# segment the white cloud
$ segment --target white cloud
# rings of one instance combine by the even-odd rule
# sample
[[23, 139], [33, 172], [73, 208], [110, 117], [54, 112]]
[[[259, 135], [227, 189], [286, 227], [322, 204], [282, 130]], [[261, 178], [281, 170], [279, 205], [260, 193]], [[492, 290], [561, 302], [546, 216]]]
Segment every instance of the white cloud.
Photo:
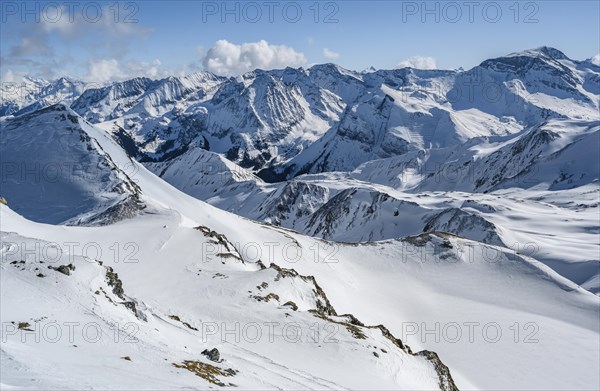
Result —
[[287, 66], [296, 67], [304, 65], [306, 61], [304, 54], [296, 51], [294, 49], [284, 45], [273, 45], [264, 40], [253, 43], [232, 44], [226, 40], [219, 40], [208, 50], [202, 61], [205, 69], [211, 72], [222, 75], [238, 75], [258, 68], [263, 69], [267, 69], [282, 68]]
[[[99, 14], [103, 16], [96, 21], [89, 20], [85, 13], [80, 12], [69, 13], [68, 9], [62, 7], [60, 13], [48, 15], [40, 11], [39, 22], [34, 23], [30, 18], [28, 22], [19, 25], [11, 32], [15, 37], [14, 41], [7, 45], [6, 58], [2, 58], [4, 66], [8, 64], [31, 75], [47, 78], [63, 76], [63, 64], [75, 64], [85, 70], [86, 58], [76, 63], [76, 59], [65, 58], [65, 54], [59, 54], [51, 43], [53, 37], [62, 45], [67, 45], [81, 51], [78, 58], [85, 58], [85, 54], [101, 57], [121, 59], [128, 53], [130, 47], [136, 43], [136, 39], [146, 39], [152, 30], [137, 23], [125, 23], [120, 20], [115, 21], [114, 14], [106, 5]], [[116, 67], [107, 62], [98, 64], [96, 68], [101, 68]]]
[[402, 61], [398, 65], [399, 68], [409, 67], [419, 69], [437, 69], [436, 59], [432, 57], [422, 56], [414, 56]]
[[89, 63], [88, 80], [93, 81], [103, 82], [121, 79], [124, 78], [124, 74], [121, 69], [119, 62], [115, 59], [108, 60], [97, 60], [99, 61], [90, 60]]
[[19, 72], [15, 72], [12, 70], [8, 69], [0, 74], [0, 81], [2, 84], [5, 83], [20, 83], [26, 75], [25, 73]]
[[591, 62], [594, 64], [598, 66], [600, 66], [600, 54], [598, 54], [596, 55], [591, 58]]
[[30, 36], [22, 36], [18, 44], [12, 46], [9, 53], [11, 57], [24, 58], [24, 57], [40, 55], [41, 56], [54, 56], [54, 52], [49, 45], [46, 37], [37, 37], [32, 35]]
[[334, 60], [339, 58], [340, 56], [340, 54], [331, 50], [327, 48], [324, 48], [323, 51], [323, 55], [328, 59]]
[[141, 61], [131, 61], [126, 64], [126, 71], [128, 78], [137, 77], [159, 78], [166, 77], [166, 72], [160, 69], [161, 64], [160, 60], [156, 59], [150, 62]]
[[88, 64], [88, 74], [84, 79], [88, 81], [104, 83], [104, 82], [124, 80], [136, 77], [146, 77], [156, 79], [166, 77], [168, 74], [160, 68], [161, 62], [157, 59], [150, 62], [138, 61], [130, 61], [125, 63], [121, 63], [115, 59], [103, 59], [101, 60], [90, 60]]

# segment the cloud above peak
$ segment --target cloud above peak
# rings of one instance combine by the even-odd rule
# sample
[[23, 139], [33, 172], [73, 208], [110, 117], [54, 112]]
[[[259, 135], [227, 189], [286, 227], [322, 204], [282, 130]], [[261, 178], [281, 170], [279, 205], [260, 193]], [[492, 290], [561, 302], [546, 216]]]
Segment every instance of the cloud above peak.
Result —
[[340, 56], [340, 54], [327, 48], [324, 48], [323, 50], [323, 54], [327, 59], [334, 60], [338, 59]]
[[120, 81], [142, 76], [155, 79], [162, 78], [169, 75], [166, 71], [162, 70], [160, 60], [156, 59], [152, 61], [132, 61], [122, 62], [114, 59], [106, 59], [90, 60], [88, 63], [88, 73], [83, 79], [90, 82], [98, 82], [103, 83], [107, 82]]
[[268, 69], [283, 68], [287, 66], [294, 67], [298, 67], [306, 64], [307, 60], [304, 54], [296, 51], [292, 48], [284, 45], [273, 45], [264, 40], [251, 43], [234, 44], [226, 40], [217, 40], [213, 46], [208, 49], [202, 61], [205, 70], [221, 75], [239, 75], [257, 68], [262, 69]]
[[398, 64], [398, 68], [410, 67], [417, 69], [437, 69], [437, 63], [435, 58], [426, 56], [412, 56], [402, 61]]

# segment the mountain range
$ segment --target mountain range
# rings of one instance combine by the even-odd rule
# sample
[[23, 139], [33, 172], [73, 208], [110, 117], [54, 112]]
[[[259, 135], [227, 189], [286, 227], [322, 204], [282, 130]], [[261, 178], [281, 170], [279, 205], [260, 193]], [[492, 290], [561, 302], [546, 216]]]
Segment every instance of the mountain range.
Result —
[[[37, 387], [128, 387], [141, 384], [176, 388], [217, 386], [251, 388], [311, 388], [410, 389], [503, 388], [598, 389], [600, 359], [592, 341], [599, 339], [600, 247], [600, 159], [600, 67], [589, 61], [572, 60], [555, 48], [543, 47], [490, 59], [469, 70], [422, 70], [409, 68], [355, 72], [333, 64], [250, 72], [233, 78], [203, 72], [157, 80], [142, 77], [94, 86], [66, 78], [50, 81], [28, 78], [19, 85], [3, 86], [0, 107], [0, 152], [2, 164], [2, 296], [12, 304], [2, 310], [2, 322], [14, 325], [2, 350], [3, 386], [22, 386], [29, 377], [38, 379]], [[98, 324], [102, 343], [90, 344], [80, 335], [73, 341], [19, 343], [27, 330], [43, 330], [51, 322], [70, 322]], [[266, 320], [293, 327], [303, 336], [291, 344], [286, 330], [259, 339], [223, 339], [221, 327], [263, 326]], [[455, 344], [442, 332], [450, 323], [464, 333], [470, 323], [498, 326], [504, 334], [495, 345], [479, 329], [475, 343], [462, 336]], [[111, 325], [134, 325], [136, 344], [111, 344]], [[52, 374], [43, 362], [59, 357], [62, 367]], [[90, 369], [103, 364], [112, 376], [101, 377]], [[48, 262], [48, 247], [57, 244], [61, 254]], [[421, 334], [433, 326], [442, 339]], [[216, 347], [223, 360], [208, 351]], [[569, 365], [558, 358], [569, 355]]]

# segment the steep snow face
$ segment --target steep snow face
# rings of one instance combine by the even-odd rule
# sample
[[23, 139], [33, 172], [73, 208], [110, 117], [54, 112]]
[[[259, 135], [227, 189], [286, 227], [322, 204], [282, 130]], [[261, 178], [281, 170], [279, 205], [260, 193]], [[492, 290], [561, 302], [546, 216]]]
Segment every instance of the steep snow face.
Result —
[[84, 92], [72, 105], [72, 109], [82, 115], [87, 120], [95, 122], [101, 121], [107, 118], [110, 119], [114, 117], [121, 116], [133, 106], [137, 100], [141, 98], [154, 83], [150, 78], [135, 78], [124, 82], [116, 83], [107, 87], [91, 89]]
[[86, 119], [93, 122], [100, 122], [121, 117], [127, 114], [133, 115], [142, 120], [148, 117], [156, 117], [164, 114], [175, 107], [179, 101], [197, 101], [203, 99], [226, 79], [206, 72], [199, 72], [180, 78], [174, 77], [158, 80], [154, 80], [146, 78], [137, 78], [98, 89], [89, 89], [73, 103], [72, 108]]
[[[145, 163], [146, 167], [160, 177], [180, 190], [199, 199], [208, 199], [212, 197], [226, 197], [230, 196], [224, 191], [228, 187], [234, 190], [243, 189], [251, 190], [260, 187], [262, 181], [248, 170], [238, 166], [218, 154], [199, 148], [191, 148], [181, 155], [165, 162]], [[194, 170], [189, 169], [194, 166]]]
[[506, 188], [561, 190], [579, 187], [597, 182], [600, 176], [600, 165], [595, 158], [599, 145], [599, 122], [562, 119], [554, 119], [535, 126], [529, 127], [516, 134], [486, 138], [475, 138], [457, 146], [426, 150], [412, 151], [404, 155], [366, 162], [354, 170], [349, 176], [367, 182], [372, 182], [415, 193], [423, 191], [450, 191], [487, 192]]
[[327, 135], [293, 160], [291, 164], [300, 167], [296, 170], [296, 174], [305, 173], [315, 173], [327, 171], [349, 171], [365, 161], [380, 157], [385, 157], [405, 153], [408, 149], [408, 143], [403, 139], [395, 136], [387, 132], [387, 122], [390, 118], [393, 106], [393, 99], [386, 95], [369, 97], [367, 101], [362, 104], [356, 104], [346, 110], [342, 119]]
[[581, 66], [580, 62], [569, 59], [557, 49], [543, 47], [539, 49], [516, 53], [500, 58], [487, 60], [471, 70], [460, 74], [456, 81], [455, 86], [447, 95], [453, 97], [453, 106], [457, 109], [477, 107], [483, 111], [498, 116], [511, 116], [529, 125], [538, 124], [546, 119], [566, 117], [575, 119], [592, 120], [597, 119], [598, 97], [589, 86], [591, 79], [597, 79], [599, 68]]
[[227, 158], [243, 166], [257, 170], [269, 163], [275, 164], [289, 159], [320, 138], [338, 118], [345, 104], [335, 95], [312, 84], [302, 70], [287, 69], [279, 73], [275, 72], [256, 71], [243, 75], [240, 81], [233, 81], [221, 88], [209, 103], [206, 136], [210, 150], [225, 154]]
[[350, 104], [356, 100], [362, 92], [364, 88], [362, 75], [352, 72], [334, 64], [330, 64], [314, 65], [308, 70], [308, 74], [312, 82], [319, 87], [329, 91], [338, 96], [347, 104]]
[[[192, 141], [196, 140], [202, 127], [205, 111], [197, 109], [185, 112], [188, 107], [210, 98], [218, 88], [226, 79], [206, 72], [199, 72], [183, 77], [171, 77], [155, 81], [147, 78], [138, 78], [99, 89], [87, 90], [71, 107], [88, 120], [95, 123], [107, 121], [114, 130], [120, 143], [125, 146], [130, 155], [144, 161], [151, 161], [168, 158], [182, 153]], [[201, 142], [206, 139], [200, 138]]]
[[[313, 214], [306, 223], [303, 231], [311, 235], [337, 241], [362, 242], [407, 236], [422, 231], [422, 219], [429, 210], [415, 203], [396, 199], [385, 193], [358, 188], [350, 188], [339, 193], [333, 197]], [[411, 219], [405, 218], [407, 214]]]
[[[423, 230], [425, 232], [448, 232], [457, 233], [461, 236], [476, 240], [485, 243], [493, 244], [502, 246], [505, 245], [499, 235], [497, 227], [476, 213], [471, 213], [458, 208], [449, 208], [429, 218]], [[471, 205], [467, 200], [464, 204]]]
[[[291, 228], [302, 231], [306, 220], [318, 210], [321, 206], [327, 202], [329, 195], [329, 189], [318, 184], [304, 182], [302, 181], [290, 181], [281, 186], [275, 191], [270, 192], [267, 196], [248, 212], [247, 215], [259, 221], [263, 221], [269, 224]], [[258, 200], [256, 194], [253, 200]], [[246, 200], [245, 204], [251, 204]]]
[[119, 167], [102, 148], [94, 137], [86, 132], [79, 117], [63, 105], [55, 105], [38, 111], [2, 121], [0, 147], [2, 167], [2, 196], [8, 199], [14, 209], [32, 220], [48, 223], [104, 224], [130, 216], [143, 207], [139, 199], [139, 189], [130, 179], [127, 172], [137, 167], [130, 161], [128, 166]]
[[[417, 191], [432, 190], [458, 190], [479, 192], [517, 187], [522, 189], [537, 188], [552, 190], [560, 190], [573, 188], [597, 182], [600, 177], [600, 163], [594, 158], [600, 145], [599, 133], [600, 125], [598, 121], [589, 122], [570, 120], [550, 120], [540, 125], [532, 127], [516, 137], [503, 142], [489, 143], [468, 143], [463, 146], [462, 151], [449, 149], [430, 154], [419, 161], [418, 171], [423, 174], [419, 183], [412, 189]], [[411, 164], [398, 164], [394, 176], [402, 176]]]

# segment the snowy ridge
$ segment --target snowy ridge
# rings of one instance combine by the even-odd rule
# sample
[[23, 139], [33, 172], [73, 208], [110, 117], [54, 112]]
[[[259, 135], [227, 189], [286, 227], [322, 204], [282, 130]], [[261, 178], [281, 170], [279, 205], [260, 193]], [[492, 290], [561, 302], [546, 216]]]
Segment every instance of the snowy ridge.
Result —
[[140, 189], [126, 173], [136, 168], [131, 161], [122, 166], [117, 165], [102, 147], [94, 136], [87, 131], [89, 125], [64, 105], [59, 104], [12, 119], [3, 120], [1, 130], [2, 138], [0, 142], [3, 169], [2, 196], [9, 200], [15, 209], [32, 220], [55, 224], [107, 224], [132, 216], [145, 207], [139, 198]]
[[[78, 257], [80, 249], [75, 251], [74, 270], [67, 276], [48, 269], [35, 257], [12, 263], [21, 257], [12, 246], [33, 239], [4, 235], [2, 286], [16, 304], [25, 297], [11, 281], [30, 280], [43, 303], [51, 297], [66, 297], [55, 304], [56, 312], [29, 305], [13, 306], [2, 315], [8, 320], [28, 321], [34, 329], [53, 321], [95, 322], [105, 329], [105, 343], [91, 345], [80, 339], [51, 344], [28, 343], [26, 349], [13, 349], [20, 346], [20, 330], [10, 338], [3, 351], [16, 364], [5, 366], [8, 379], [17, 379], [13, 368], [26, 368], [44, 386], [67, 385], [45, 375], [30, 355], [48, 354], [68, 357], [61, 368], [71, 373], [69, 385], [91, 380], [79, 363], [86, 362], [91, 368], [99, 362], [111, 362], [110, 368], [136, 368], [134, 377], [108, 376], [91, 381], [102, 386], [119, 386], [130, 382], [169, 382], [171, 387], [198, 386], [206, 381], [245, 388], [302, 386], [312, 388], [367, 387], [388, 388], [443, 388], [448, 378], [439, 378], [433, 366], [412, 356], [387, 337], [386, 329], [366, 327], [353, 317], [335, 315], [350, 312], [375, 324], [383, 317], [390, 320], [434, 319], [444, 322], [464, 313], [464, 321], [485, 320], [491, 310], [496, 320], [535, 319], [545, 336], [565, 343], [582, 355], [581, 376], [568, 377], [563, 371], [575, 371], [557, 363], [547, 349], [565, 350], [566, 346], [545, 344], [516, 356], [511, 350], [521, 348], [510, 341], [491, 346], [486, 343], [436, 344], [429, 340], [426, 346], [440, 348], [457, 369], [459, 386], [499, 384], [519, 388], [532, 384], [555, 384], [588, 386], [599, 380], [589, 377], [596, 360], [588, 342], [596, 332], [598, 305], [592, 295], [534, 261], [504, 250], [482, 249], [478, 243], [443, 235], [426, 235], [367, 246], [340, 246], [333, 262], [328, 252], [321, 253], [322, 262], [315, 263], [309, 250], [292, 263], [299, 274], [314, 275], [320, 286], [311, 294], [311, 279], [293, 277], [297, 274], [274, 266], [264, 269], [242, 250], [244, 243], [294, 243], [304, 249], [314, 248], [314, 239], [263, 227], [211, 208], [165, 187], [141, 171], [138, 179], [146, 197], [159, 197], [153, 201], [191, 213], [184, 216], [166, 209], [158, 214], [140, 216], [110, 227], [65, 229], [28, 222], [1, 205], [4, 232], [25, 232], [58, 244], [65, 240], [85, 241], [91, 233], [102, 248], [110, 246], [117, 237], [136, 243], [147, 243], [135, 254], [140, 263], [115, 262], [109, 254], [102, 257], [103, 264]], [[316, 320], [324, 329], [326, 324], [340, 325], [333, 344], [308, 342], [294, 343], [292, 356], [289, 343], [280, 335], [271, 343], [265, 338], [257, 341], [225, 342], [219, 334], [201, 340], [202, 323], [239, 321], [260, 323], [267, 319], [284, 322], [289, 316], [307, 333]], [[111, 323], [136, 323], [135, 344], [111, 344]], [[186, 361], [198, 361], [221, 369], [216, 378], [204, 379], [174, 368]], [[464, 281], [496, 283], [496, 295], [484, 299], [485, 294], [469, 283], [464, 287], [450, 284], [449, 275]], [[531, 371], [524, 363], [532, 362], [555, 375], [542, 383], [541, 379], [515, 375], [520, 371]], [[440, 312], [440, 308], [461, 309], [461, 297], [478, 303], [480, 318], [469, 318], [468, 312]], [[202, 261], [193, 255], [214, 239], [223, 244]], [[199, 354], [202, 349], [218, 347], [222, 361], [212, 362]], [[324, 365], [333, 350], [345, 357], [343, 366]], [[506, 355], [513, 356], [514, 365], [503, 365], [499, 371], [492, 358]], [[425, 298], [399, 299], [415, 289], [434, 296]], [[530, 292], [526, 302], [507, 301], [516, 292]], [[487, 358], [475, 373], [469, 370], [471, 357], [481, 361], [482, 356]], [[124, 292], [121, 299], [109, 282], [119, 278]], [[403, 279], [402, 283], [388, 283], [384, 275]], [[362, 289], [377, 279], [379, 289]], [[506, 378], [509, 373], [522, 380], [517, 384]], [[95, 308], [93, 312], [78, 313], [76, 308]], [[434, 306], [424, 304], [434, 297], [440, 302]], [[481, 257], [492, 250], [493, 262]], [[275, 260], [264, 251], [264, 263]], [[74, 261], [68, 255], [56, 265]], [[383, 313], [376, 308], [392, 302]], [[517, 280], [503, 286], [510, 275]], [[403, 332], [397, 325], [390, 333]], [[310, 355], [311, 360], [293, 358]], [[118, 276], [107, 273], [112, 267]], [[209, 224], [215, 231], [198, 224]], [[74, 299], [82, 306], [71, 306]], [[255, 374], [258, 361], [262, 369]], [[66, 313], [57, 308], [72, 308]], [[327, 301], [319, 292], [327, 292]], [[200, 294], [194, 286], [202, 286]]]
[[[28, 79], [25, 96], [3, 95], [1, 108], [0, 273], [3, 300], [2, 388], [130, 388], [343, 389], [600, 389], [598, 341], [600, 337], [599, 183], [600, 169], [599, 67], [588, 61], [571, 60], [554, 48], [542, 47], [488, 60], [468, 71], [397, 69], [354, 72], [330, 63], [305, 69], [256, 70], [231, 79], [204, 72], [158, 80], [138, 78], [80, 92], [72, 80], [52, 82]], [[45, 329], [77, 324], [73, 339], [65, 328], [57, 341], [49, 341]], [[100, 338], [92, 343], [80, 332], [83, 325], [93, 325]]]
[[0, 117], [11, 115], [17, 116], [62, 102], [66, 104], [70, 104], [85, 90], [87, 86], [84, 82], [63, 77], [52, 81], [25, 77], [20, 83], [14, 82], [4, 82], [0, 88]]
[[[257, 224], [219, 210], [177, 191], [139, 165], [135, 177], [143, 202], [155, 210], [106, 227], [59, 227], [29, 222], [2, 205], [2, 288], [15, 304], [27, 299], [21, 290], [33, 285], [41, 303], [55, 303], [46, 306], [14, 305], [3, 312], [3, 321], [27, 322], [32, 329], [45, 327], [46, 322], [73, 320], [98, 323], [107, 336], [104, 344], [88, 344], [83, 340], [21, 345], [21, 330], [13, 334], [4, 348], [3, 371], [7, 384], [19, 384], [17, 373], [27, 373], [46, 387], [71, 385], [94, 384], [112, 387], [167, 382], [174, 388], [223, 383], [245, 388], [267, 387], [352, 388], [359, 386], [380, 388], [446, 388], [451, 384], [432, 354], [411, 355], [387, 337], [386, 329], [365, 327], [361, 324], [390, 324], [391, 335], [403, 335], [402, 322], [489, 321], [490, 314], [505, 327], [517, 320], [536, 323], [553, 344], [541, 343], [526, 351], [507, 337], [501, 344], [425, 342], [412, 338], [413, 349], [441, 351], [441, 360], [448, 366], [458, 387], [511, 387], [548, 386], [594, 388], [600, 379], [590, 376], [598, 363], [597, 353], [588, 342], [597, 335], [599, 305], [595, 296], [536, 261], [508, 250], [442, 234], [429, 234], [372, 244], [335, 246], [294, 232]], [[305, 342], [290, 344], [278, 333], [274, 342], [225, 341], [220, 334], [199, 338], [203, 324], [224, 322], [263, 322], [266, 318], [283, 323], [290, 316], [307, 334], [315, 321], [324, 328], [329, 324], [339, 326], [335, 344]], [[140, 243], [134, 262], [116, 262], [108, 250], [100, 257], [103, 264], [82, 257], [81, 247], [73, 249], [73, 256], [56, 262], [56, 266], [75, 262], [69, 276], [48, 268], [35, 257], [22, 260], [20, 243], [35, 240], [85, 243], [92, 235], [101, 248], [108, 248], [115, 242]], [[118, 166], [130, 160], [124, 151], [100, 129], [84, 125]], [[137, 324], [136, 344], [112, 344], [109, 324]], [[48, 376], [36, 357], [65, 357], [62, 368], [75, 376]], [[82, 364], [92, 368], [104, 362], [117, 371], [134, 366], [136, 375], [92, 377]], [[304, 249], [298, 259], [268, 250], [267, 242]], [[554, 358], [566, 349], [577, 351], [581, 360], [567, 368]], [[223, 361], [212, 362], [199, 352], [217, 347]], [[248, 242], [262, 247], [261, 263], [245, 249]], [[314, 276], [320, 289], [291, 271], [261, 266], [273, 263], [304, 276]], [[343, 364], [327, 365], [334, 351], [344, 358]], [[210, 378], [201, 369], [196, 377], [190, 370], [205, 368], [218, 368]], [[478, 285], [495, 286], [491, 296]], [[523, 374], [545, 373], [544, 379]], [[315, 245], [322, 248], [315, 263]], [[123, 291], [113, 289], [118, 278]], [[478, 308], [476, 312], [466, 311], [465, 306]], [[526, 301], [512, 299], [526, 295]], [[350, 313], [355, 317], [334, 315]], [[476, 372], [472, 360], [478, 360]]]

